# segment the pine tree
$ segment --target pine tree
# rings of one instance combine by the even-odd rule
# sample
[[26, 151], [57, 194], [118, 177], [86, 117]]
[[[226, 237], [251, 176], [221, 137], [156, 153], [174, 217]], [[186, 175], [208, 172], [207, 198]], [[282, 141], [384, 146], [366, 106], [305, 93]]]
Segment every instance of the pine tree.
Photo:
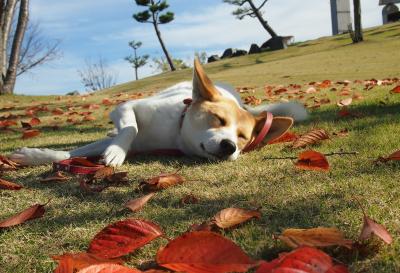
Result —
[[261, 10], [268, 1], [269, 0], [263, 0], [261, 4], [260, 3], [257, 7], [253, 0], [223, 0], [223, 2], [238, 6], [238, 10], [237, 8], [233, 13], [239, 20], [241, 20], [248, 16], [248, 17], [257, 18], [266, 31], [274, 38], [279, 36], [276, 33], [264, 18], [263, 18]]
[[135, 75], [137, 81], [138, 79], [138, 69], [143, 66], [147, 64], [147, 61], [149, 57], [149, 55], [138, 56], [137, 54], [137, 50], [142, 46], [142, 42], [138, 41], [131, 41], [130, 43], [129, 41], [129, 45], [134, 51], [134, 55], [127, 56], [125, 59], [126, 60], [130, 63], [132, 64], [132, 65], [135, 70]]
[[159, 25], [168, 23], [174, 20], [174, 13], [169, 11], [161, 13], [166, 10], [169, 6], [166, 0], [135, 0], [136, 4], [147, 8], [146, 10], [136, 13], [132, 16], [135, 20], [141, 23], [151, 23], [154, 27], [156, 34], [169, 65], [171, 70], [174, 71], [176, 70], [173, 62], [161, 36], [161, 33], [159, 29]]

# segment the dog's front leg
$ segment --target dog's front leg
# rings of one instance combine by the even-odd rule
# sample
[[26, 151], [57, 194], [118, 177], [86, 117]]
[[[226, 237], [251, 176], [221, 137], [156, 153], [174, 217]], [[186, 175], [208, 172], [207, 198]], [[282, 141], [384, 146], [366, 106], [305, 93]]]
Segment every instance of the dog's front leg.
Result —
[[117, 107], [110, 115], [110, 117], [117, 129], [118, 133], [113, 139], [109, 147], [107, 147], [104, 153], [105, 163], [111, 166], [118, 166], [122, 165], [131, 146], [133, 141], [137, 135], [138, 131], [138, 128], [134, 111], [134, 104], [131, 102], [127, 102]]

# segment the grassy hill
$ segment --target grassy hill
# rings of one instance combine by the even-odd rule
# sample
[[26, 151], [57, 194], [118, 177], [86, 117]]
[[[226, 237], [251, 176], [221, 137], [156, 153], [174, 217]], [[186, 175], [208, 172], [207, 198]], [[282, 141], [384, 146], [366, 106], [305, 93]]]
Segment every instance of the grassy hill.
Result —
[[[80, 187], [77, 176], [66, 182], [39, 182], [51, 170], [51, 166], [24, 168], [16, 171], [0, 173], [0, 177], [23, 185], [25, 189], [18, 191], [0, 190], [0, 219], [4, 219], [36, 203], [44, 204], [49, 200], [44, 217], [10, 229], [0, 231], [0, 272], [52, 272], [57, 264], [50, 257], [68, 252], [85, 251], [90, 241], [97, 232], [110, 223], [129, 217], [147, 219], [158, 223], [171, 239], [187, 230], [190, 225], [210, 219], [219, 210], [229, 207], [252, 208], [261, 207], [262, 217], [231, 230], [223, 231], [223, 235], [233, 240], [253, 258], [270, 260], [289, 248], [272, 237], [288, 228], [338, 227], [350, 239], [357, 240], [362, 223], [362, 213], [355, 200], [359, 200], [368, 215], [388, 228], [394, 239], [393, 245], [388, 246], [375, 239], [359, 251], [348, 251], [337, 246], [326, 249], [329, 254], [349, 266], [352, 272], [400, 272], [400, 185], [400, 163], [375, 164], [373, 160], [400, 149], [400, 95], [389, 92], [396, 85], [375, 84], [371, 90], [365, 90], [367, 79], [400, 78], [400, 24], [392, 24], [367, 30], [364, 43], [353, 45], [347, 35], [323, 38], [298, 44], [284, 51], [272, 52], [226, 60], [206, 65], [206, 70], [213, 80], [228, 82], [234, 85], [255, 87], [257, 92], [248, 94], [267, 101], [286, 101], [296, 98], [310, 107], [310, 120], [294, 126], [292, 133], [303, 134], [315, 128], [325, 129], [332, 138], [310, 148], [323, 153], [343, 151], [358, 153], [354, 155], [332, 156], [328, 158], [331, 167], [329, 172], [302, 171], [295, 168], [292, 160], [267, 159], [273, 157], [294, 157], [305, 149], [290, 149], [287, 144], [269, 145], [260, 150], [242, 155], [236, 162], [212, 162], [190, 158], [139, 156], [130, 159], [118, 170], [129, 172], [129, 185], [121, 187], [112, 187], [100, 193], [86, 193]], [[114, 106], [107, 103], [148, 95], [159, 89], [183, 80], [190, 80], [192, 70], [164, 74], [125, 84], [88, 96], [65, 97], [49, 96], [0, 96], [0, 118], [12, 115], [18, 124], [0, 132], [0, 154], [7, 154], [20, 147], [49, 147], [55, 149], [72, 149], [103, 137], [112, 127], [108, 122], [107, 114]], [[180, 173], [190, 181], [156, 194], [143, 210], [134, 214], [121, 209], [126, 201], [142, 195], [136, 191], [140, 179], [155, 176], [163, 172], [173, 172], [181, 168]], [[126, 257], [127, 265], [143, 269], [153, 259], [157, 249], [166, 244], [166, 240], [160, 239]], [[317, 85], [317, 92], [292, 95], [284, 93], [269, 97], [265, 96], [264, 85], [275, 86], [274, 90], [292, 83], [301, 85], [301, 91], [307, 91], [309, 82], [319, 82], [331, 79], [332, 85], [325, 88]], [[35, 138], [21, 139], [20, 121], [30, 121], [25, 110], [34, 107], [47, 107], [49, 111], [37, 112], [42, 124], [34, 126], [42, 133]], [[348, 110], [351, 115], [341, 116], [337, 101], [353, 96], [353, 101]], [[182, 205], [181, 199], [192, 193], [199, 203]], [[352, 80], [348, 88], [335, 81]], [[60, 107], [64, 114], [56, 115], [51, 112]], [[338, 136], [334, 134], [344, 130], [348, 132]]]

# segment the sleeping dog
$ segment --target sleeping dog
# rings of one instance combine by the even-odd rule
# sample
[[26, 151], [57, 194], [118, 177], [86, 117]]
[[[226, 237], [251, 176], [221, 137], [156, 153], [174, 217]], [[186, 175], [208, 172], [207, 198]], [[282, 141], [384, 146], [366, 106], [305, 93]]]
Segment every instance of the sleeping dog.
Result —
[[285, 103], [259, 106], [255, 108], [246, 107], [241, 102], [239, 94], [235, 92], [233, 88], [223, 84], [214, 85], [205, 73], [199, 61], [195, 60], [194, 66], [193, 81], [180, 83], [169, 88], [152, 97], [130, 101], [121, 104], [109, 115], [115, 126], [115, 131], [112, 136], [71, 151], [56, 151], [48, 149], [28, 148], [23, 148], [10, 155], [11, 159], [23, 165], [37, 165], [60, 161], [74, 157], [103, 156], [106, 165], [113, 166], [120, 166], [124, 161], [128, 153], [148, 152], [160, 150], [178, 150], [186, 155], [195, 156], [216, 160], [236, 160], [241, 152], [247, 149], [265, 127], [266, 119], [270, 118], [268, 132], [263, 139], [263, 144], [278, 137], [287, 131], [292, 125], [294, 120], [298, 121], [306, 119], [307, 113], [303, 106], [295, 103]]

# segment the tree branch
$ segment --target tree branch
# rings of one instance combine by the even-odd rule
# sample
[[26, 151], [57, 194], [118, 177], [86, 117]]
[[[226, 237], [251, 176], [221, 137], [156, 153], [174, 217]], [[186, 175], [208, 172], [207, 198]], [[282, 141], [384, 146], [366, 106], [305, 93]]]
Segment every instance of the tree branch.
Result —
[[[332, 152], [324, 154], [322, 155], [326, 156], [343, 155], [357, 155], [360, 153], [356, 151], [344, 152], [346, 151], [340, 151], [338, 152]], [[291, 160], [295, 160], [299, 158], [297, 157], [265, 157], [262, 159], [267, 160], [286, 160], [290, 159]]]

